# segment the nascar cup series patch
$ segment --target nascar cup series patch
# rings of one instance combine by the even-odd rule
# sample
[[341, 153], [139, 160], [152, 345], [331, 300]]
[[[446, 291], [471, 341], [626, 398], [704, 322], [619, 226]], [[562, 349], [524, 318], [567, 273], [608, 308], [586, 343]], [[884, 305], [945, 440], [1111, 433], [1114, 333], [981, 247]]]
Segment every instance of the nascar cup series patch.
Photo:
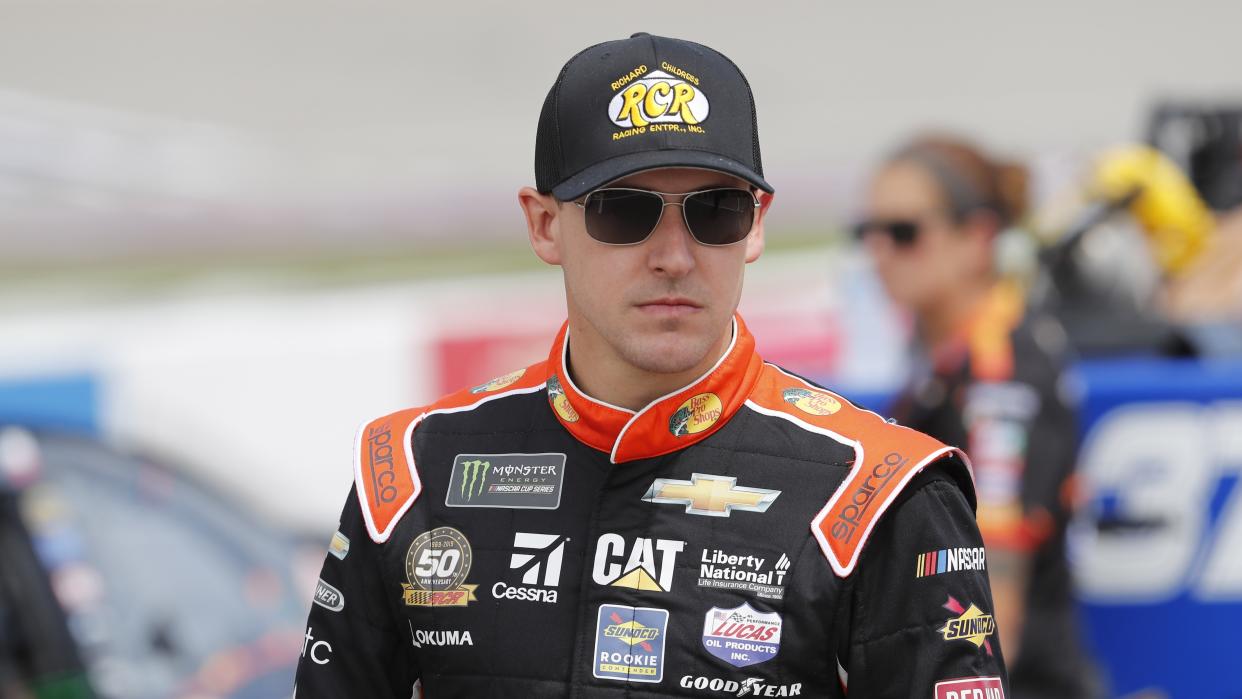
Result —
[[661, 682], [663, 675], [668, 614], [667, 610], [608, 604], [602, 604], [598, 610], [593, 669], [595, 678], [633, 682]]
[[782, 622], [778, 613], [762, 613], [745, 604], [731, 609], [713, 607], [705, 615], [702, 639], [705, 649], [713, 656], [735, 667], [744, 667], [768, 661], [775, 657], [779, 650]]
[[508, 453], [504, 454], [460, 454], [455, 457], [445, 500], [446, 506], [521, 509], [558, 509], [560, 502], [567, 455], [560, 453]]

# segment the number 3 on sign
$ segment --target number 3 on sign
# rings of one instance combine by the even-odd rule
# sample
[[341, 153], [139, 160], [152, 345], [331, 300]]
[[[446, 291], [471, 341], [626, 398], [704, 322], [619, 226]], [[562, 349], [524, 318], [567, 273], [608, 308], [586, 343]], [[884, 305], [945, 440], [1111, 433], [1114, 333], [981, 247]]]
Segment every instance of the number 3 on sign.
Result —
[[[1242, 470], [1242, 402], [1225, 402], [1208, 405], [1178, 402], [1124, 406], [1104, 415], [1089, 434], [1080, 457], [1080, 467], [1092, 492], [1092, 500], [1075, 527], [1075, 566], [1082, 596], [1096, 602], [1156, 603], [1188, 591], [1202, 601], [1237, 601], [1242, 595], [1242, 512], [1242, 487], [1237, 486]], [[1219, 489], [1234, 486], [1218, 514], [1211, 511]]]

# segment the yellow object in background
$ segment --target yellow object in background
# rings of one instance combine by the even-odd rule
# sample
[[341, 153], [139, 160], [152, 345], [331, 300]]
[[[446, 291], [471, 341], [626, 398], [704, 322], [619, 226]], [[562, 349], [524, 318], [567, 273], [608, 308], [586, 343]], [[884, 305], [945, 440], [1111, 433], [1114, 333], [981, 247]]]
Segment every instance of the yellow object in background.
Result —
[[1184, 270], [1205, 248], [1214, 231], [1215, 224], [1212, 214], [1188, 178], [1175, 163], [1158, 150], [1144, 145], [1123, 146], [1106, 152], [1097, 161], [1091, 178], [1090, 193], [1093, 198], [1116, 202], [1138, 190], [1138, 195], [1129, 206], [1130, 212], [1139, 222], [1151, 243], [1156, 259], [1166, 273], [1177, 274]]

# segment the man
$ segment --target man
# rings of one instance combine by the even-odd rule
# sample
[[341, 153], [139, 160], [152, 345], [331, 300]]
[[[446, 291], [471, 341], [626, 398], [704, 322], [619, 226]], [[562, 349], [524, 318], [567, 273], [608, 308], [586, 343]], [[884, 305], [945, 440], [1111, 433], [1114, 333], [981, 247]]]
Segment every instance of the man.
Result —
[[540, 259], [563, 268], [568, 317], [546, 360], [435, 402], [364, 423], [356, 439], [355, 481], [316, 591], [297, 679], [297, 697], [408, 697], [416, 681], [430, 697], [665, 697], [669, 696], [1002, 697], [1004, 677], [966, 459], [960, 452], [852, 406], [844, 399], [762, 361], [737, 309], [745, 264], [759, 258], [773, 189], [762, 176], [753, 99], [745, 78], [731, 61], [708, 47], [674, 39], [640, 34], [587, 48], [566, 63], [544, 102], [536, 142], [536, 187], [519, 192], [532, 246]]

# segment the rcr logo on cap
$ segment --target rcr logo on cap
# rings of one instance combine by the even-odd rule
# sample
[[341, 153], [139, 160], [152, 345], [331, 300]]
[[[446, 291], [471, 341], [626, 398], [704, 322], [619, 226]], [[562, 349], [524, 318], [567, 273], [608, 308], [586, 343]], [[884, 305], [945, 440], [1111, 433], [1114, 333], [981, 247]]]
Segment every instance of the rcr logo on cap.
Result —
[[699, 124], [707, 118], [709, 111], [709, 103], [706, 95], [694, 83], [661, 70], [656, 70], [628, 83], [615, 93], [608, 106], [609, 117], [615, 125], [625, 128], [642, 128], [650, 124], [671, 123], [691, 126]]

